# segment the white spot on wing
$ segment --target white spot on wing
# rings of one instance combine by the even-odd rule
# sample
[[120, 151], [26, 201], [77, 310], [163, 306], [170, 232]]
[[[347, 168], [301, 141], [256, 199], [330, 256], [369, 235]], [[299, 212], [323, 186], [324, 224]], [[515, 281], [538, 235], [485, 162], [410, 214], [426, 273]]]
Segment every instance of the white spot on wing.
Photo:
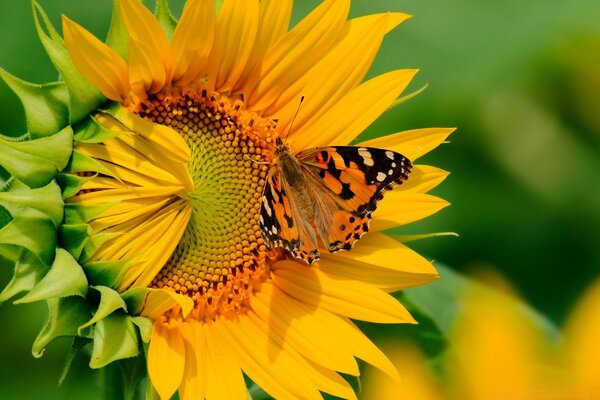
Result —
[[392, 160], [394, 160], [394, 154], [393, 152], [388, 150], [388, 151], [385, 152], [386, 156]]
[[378, 182], [383, 182], [386, 178], [386, 174], [385, 174], [381, 172], [378, 173], [376, 178]]
[[267, 199], [263, 197], [263, 207], [264, 207], [266, 211], [268, 216], [271, 217], [272, 215], [272, 210], [268, 203]]
[[397, 164], [394, 162], [391, 164], [392, 169], [393, 168], [395, 168]]
[[392, 175], [394, 171], [393, 169], [390, 169], [388, 172], [389, 175]]
[[368, 166], [372, 166], [374, 165], [374, 161], [372, 158], [371, 152], [368, 149], [364, 148], [358, 148], [358, 153], [363, 159], [364, 164]]

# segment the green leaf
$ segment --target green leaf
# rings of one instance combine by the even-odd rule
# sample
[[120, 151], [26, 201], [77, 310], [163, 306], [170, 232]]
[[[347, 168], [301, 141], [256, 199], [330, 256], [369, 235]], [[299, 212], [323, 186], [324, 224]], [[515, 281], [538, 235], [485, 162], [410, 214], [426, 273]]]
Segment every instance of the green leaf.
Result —
[[129, 35], [122, 16], [121, 13], [120, 0], [113, 0], [113, 7], [111, 23], [107, 37], [106, 44], [118, 53], [123, 59], [127, 61], [128, 57]]
[[114, 313], [96, 323], [94, 331], [94, 345], [91, 360], [89, 364], [91, 368], [101, 368], [114, 361], [127, 358], [134, 357], [139, 354], [138, 342], [138, 338], [135, 326], [127, 315], [120, 313]]
[[74, 137], [76, 141], [87, 143], [99, 143], [113, 138], [123, 133], [121, 132], [107, 129], [100, 124], [93, 116], [92, 116], [74, 126]]
[[45, 347], [53, 340], [59, 337], [70, 336], [77, 336], [78, 327], [87, 321], [91, 316], [89, 305], [86, 300], [80, 297], [65, 297], [67, 298], [52, 299], [47, 302], [49, 310], [48, 320], [40, 332], [33, 345], [32, 350], [32, 354], [37, 358], [41, 357], [45, 351]]
[[114, 261], [98, 261], [84, 264], [83, 267], [91, 284], [96, 285], [100, 285], [110, 287], [116, 289], [121, 280], [122, 275], [129, 269], [128, 260], [116, 260]]
[[171, 39], [175, 30], [177, 23], [177, 21], [172, 14], [169, 8], [168, 0], [157, 0], [156, 3], [155, 15], [167, 37]]
[[89, 225], [84, 223], [79, 224], [64, 224], [60, 226], [58, 234], [60, 246], [66, 250], [77, 260], [79, 260], [89, 236]]
[[69, 114], [68, 107], [69, 96], [66, 86], [63, 82], [59, 82], [44, 84], [36, 84], [27, 82], [15, 77], [4, 70], [0, 68], [0, 76], [19, 98], [24, 108], [28, 130], [34, 136], [40, 137], [51, 135], [59, 131], [68, 125], [68, 118]]
[[59, 379], [59, 386], [62, 385], [67, 376], [70, 371], [73, 362], [75, 358], [79, 353], [83, 347], [91, 342], [90, 339], [79, 337], [75, 337], [69, 349], [63, 369], [63, 371]]
[[54, 181], [41, 188], [32, 189], [15, 178], [11, 178], [5, 187], [4, 191], [0, 191], [0, 204], [12, 215], [17, 215], [22, 209], [29, 208], [35, 209], [47, 215], [53, 222], [56, 227], [61, 223], [63, 216], [63, 203], [58, 185]]
[[27, 295], [15, 302], [15, 304], [32, 302], [51, 299], [61, 297], [77, 296], [84, 297], [87, 295], [88, 287], [87, 279], [81, 267], [69, 252], [60, 248], [56, 250], [56, 258], [52, 266], [46, 275]]
[[22, 256], [15, 263], [13, 276], [11, 280], [0, 294], [0, 303], [1, 303], [23, 292], [30, 291], [34, 286], [38, 284], [48, 271], [49, 267], [41, 262], [36, 256], [29, 252], [22, 252]]
[[47, 265], [51, 265], [54, 259], [56, 243], [56, 229], [52, 221], [44, 214], [38, 211], [31, 209], [27, 209], [13, 217], [15, 218], [0, 230], [0, 248], [6, 246], [15, 246], [23, 248], [37, 256], [41, 261]]
[[105, 286], [93, 286], [92, 288], [100, 293], [100, 302], [98, 308], [94, 313], [93, 317], [79, 328], [80, 331], [90, 326], [107, 317], [117, 310], [121, 310], [127, 313], [127, 307], [124, 300], [120, 297], [119, 293], [112, 289]]
[[65, 47], [62, 39], [58, 34], [40, 5], [34, 0], [33, 7], [34, 21], [40, 40], [52, 62], [58, 70], [68, 89], [69, 95], [69, 123], [74, 123], [79, 121], [86, 117], [91, 111], [97, 108], [107, 100], [99, 90], [82, 76], [76, 68]]
[[72, 152], [73, 136], [70, 126], [66, 128], [54, 135], [32, 140], [16, 140], [6, 136], [0, 135], [0, 165], [13, 175], [26, 184], [31, 187], [39, 187], [47, 185], [54, 177], [57, 171], [61, 171], [66, 167]]

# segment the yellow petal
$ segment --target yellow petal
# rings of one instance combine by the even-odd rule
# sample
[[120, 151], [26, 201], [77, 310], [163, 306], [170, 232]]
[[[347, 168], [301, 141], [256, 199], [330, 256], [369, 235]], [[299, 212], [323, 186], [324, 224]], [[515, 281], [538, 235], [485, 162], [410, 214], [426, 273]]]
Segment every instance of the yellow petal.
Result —
[[213, 46], [215, 31], [216, 15], [213, 0], [190, 0], [185, 4], [181, 19], [179, 21], [175, 30], [172, 41], [172, 56], [174, 69], [173, 76], [173, 81], [181, 86], [185, 86], [196, 78], [201, 76], [207, 72], [207, 65], [208, 57]]
[[144, 44], [153, 50], [158, 56], [164, 67], [166, 75], [165, 82], [170, 83], [172, 75], [172, 66], [170, 52], [170, 46], [166, 37], [159, 23], [150, 11], [138, 0], [121, 0], [121, 11], [130, 36], [136, 40]]
[[[142, 136], [152, 143], [152, 145], [157, 147], [159, 152], [174, 160], [182, 162], [190, 162], [192, 158], [190, 150], [185, 140], [177, 131], [167, 126], [150, 122], [135, 114], [129, 112], [123, 108], [119, 108], [115, 113], [114, 117], [122, 124], [121, 129], [129, 130]], [[115, 129], [118, 129], [119, 125], [114, 125]]]
[[206, 337], [205, 332], [197, 321], [192, 320], [182, 324], [181, 330], [185, 345], [185, 355], [186, 355], [184, 375], [179, 390], [179, 395], [182, 400], [191, 400], [204, 399], [206, 395], [208, 363]]
[[129, 44], [129, 66], [130, 74], [129, 78], [130, 84], [133, 89], [139, 96], [144, 97], [146, 93], [152, 94], [158, 92], [164, 87], [166, 78], [165, 69], [155, 49], [142, 42], [137, 40], [133, 37], [130, 37]]
[[297, 360], [292, 357], [289, 353], [283, 350], [279, 344], [270, 340], [265, 331], [258, 328], [255, 322], [251, 321], [247, 314], [234, 321], [224, 318], [220, 318], [215, 322], [214, 327], [220, 337], [237, 356], [237, 360], [246, 374], [266, 392], [277, 399], [322, 399], [316, 387], [306, 376], [298, 371], [302, 370]]
[[128, 246], [130, 258], [136, 256], [144, 263], [139, 267], [130, 269], [126, 272], [120, 285], [121, 289], [133, 286], [142, 287], [150, 285], [153, 279], [164, 266], [179, 242], [184, 232], [193, 210], [189, 204], [182, 205], [175, 202], [174, 210], [170, 212], [169, 216], [161, 221], [156, 222], [150, 230], [144, 229], [143, 232], [128, 238], [129, 233], [125, 235], [123, 239], [127, 244], [128, 240], [132, 244]]
[[257, 35], [254, 45], [244, 71], [237, 84], [234, 89], [242, 91], [247, 82], [249, 76], [256, 66], [260, 63], [271, 46], [287, 32], [291, 16], [293, 0], [262, 0], [259, 4], [259, 17]]
[[[302, 94], [307, 101], [301, 107], [293, 124], [298, 128], [305, 124], [309, 119], [317, 119], [342, 97], [361, 82], [369, 69], [385, 35], [388, 22], [391, 18], [390, 14], [379, 14], [350, 20], [346, 23], [347, 27], [346, 32], [341, 40], [333, 47], [329, 53], [303, 76], [290, 85], [262, 115], [279, 120], [277, 127], [282, 132], [286, 132], [298, 109], [298, 100]], [[401, 18], [394, 18], [397, 23], [402, 22]], [[408, 18], [406, 14], [399, 15]]]
[[222, 339], [218, 332], [214, 327], [215, 323], [208, 323], [199, 325], [205, 330], [206, 335], [207, 363], [207, 370], [201, 372], [207, 374], [207, 380], [206, 399], [211, 400], [242, 399], [246, 398], [246, 387], [242, 373], [235, 358], [237, 354], [224, 344]]
[[334, 336], [321, 334], [322, 328], [316, 319], [302, 308], [297, 306], [291, 298], [275, 286], [269, 283], [263, 283], [260, 291], [251, 298], [251, 304], [253, 309], [262, 320], [267, 321], [273, 330], [287, 341], [304, 356], [330, 369], [357, 376], [359, 373], [358, 366], [352, 354], [347, 347], [342, 347]]
[[355, 260], [351, 258], [342, 258], [329, 254], [322, 254], [322, 258], [319, 264], [319, 268], [330, 276], [335, 279], [355, 280], [371, 285], [375, 286], [389, 293], [429, 283], [437, 278], [437, 275], [433, 269], [429, 272], [415, 272], [389, 268], [369, 264]]
[[171, 329], [165, 325], [161, 320], [155, 322], [149, 349], [148, 352], [148, 372], [152, 383], [162, 400], [166, 400], [170, 399], [177, 389], [182, 379], [185, 365], [185, 347], [182, 338], [178, 329]]
[[339, 38], [344, 31], [345, 23], [349, 9], [349, 0], [326, 0], [272, 46], [263, 59], [249, 76], [247, 86], [243, 88], [249, 109], [258, 110], [266, 108], [280, 96], [283, 91], [313, 66], [331, 47]]
[[129, 70], [126, 64], [119, 54], [107, 46], [83, 28], [63, 15], [63, 29], [66, 47], [74, 63], [81, 74], [98, 88], [107, 98], [117, 101], [121, 101], [125, 99], [130, 89], [128, 81]]
[[372, 343], [369, 338], [348, 319], [337, 315], [321, 308], [317, 308], [296, 299], [290, 298], [291, 302], [295, 303], [296, 307], [303, 309], [305, 313], [311, 315], [317, 322], [320, 327], [322, 332], [336, 332], [334, 337], [338, 345], [346, 349], [357, 357], [387, 373], [391, 378], [398, 379], [398, 373], [385, 354]]
[[222, 5], [217, 18], [215, 42], [209, 60], [209, 69], [208, 76], [210, 84], [216, 89], [222, 91], [227, 91], [232, 89], [241, 77], [252, 50], [258, 27], [259, 0], [225, 0]]
[[153, 320], [157, 320], [162, 315], [174, 308], [180, 307], [182, 316], [187, 316], [191, 311], [193, 307], [193, 302], [190, 297], [176, 293], [170, 290], [164, 289], [153, 289], [146, 297], [141, 313], [141, 315], [149, 318]]
[[387, 149], [401, 153], [413, 161], [439, 146], [456, 128], [427, 128], [405, 131], [371, 140], [366, 141], [359, 144], [361, 146], [381, 148]]
[[355, 138], [386, 110], [391, 103], [401, 94], [416, 73], [416, 70], [397, 70], [376, 77], [362, 84], [351, 91], [334, 105], [324, 114], [314, 121], [310, 121], [294, 130], [290, 136], [294, 148], [297, 152], [306, 148], [330, 145], [346, 145]]
[[403, 183], [397, 190], [406, 193], [406, 192], [419, 193], [425, 193], [437, 186], [449, 175], [449, 172], [442, 170], [438, 168], [426, 165], [413, 165], [413, 167], [408, 180]]
[[300, 262], [286, 260], [275, 263], [272, 267], [272, 277], [274, 284], [290, 296], [296, 298], [314, 306], [319, 307], [355, 319], [372, 322], [383, 323], [415, 323], [414, 319], [398, 301], [388, 294], [374, 286], [351, 280], [336, 280], [316, 268], [307, 268]]
[[418, 274], [430, 274], [433, 280], [437, 276], [437, 272], [430, 262], [403, 244], [383, 234], [375, 232], [370, 232], [361, 238], [350, 252], [342, 252], [334, 254], [339, 258], [348, 262], [358, 262], [373, 265], [398, 271], [408, 272]]
[[420, 220], [436, 213], [450, 204], [445, 200], [435, 196], [420, 193], [406, 192], [399, 190], [395, 190], [387, 192], [384, 198], [379, 204], [377, 209], [373, 214], [373, 218], [369, 229], [374, 232], [392, 228], [414, 222]]

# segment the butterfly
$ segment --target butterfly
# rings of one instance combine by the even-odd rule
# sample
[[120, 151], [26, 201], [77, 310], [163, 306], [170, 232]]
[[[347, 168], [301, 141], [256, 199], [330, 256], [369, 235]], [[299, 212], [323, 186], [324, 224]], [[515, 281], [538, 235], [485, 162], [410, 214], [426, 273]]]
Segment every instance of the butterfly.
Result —
[[330, 253], [351, 249], [368, 229], [371, 217], [384, 193], [408, 179], [412, 166], [411, 161], [399, 153], [383, 149], [353, 146], [334, 146], [311, 148], [294, 154], [289, 145], [276, 137], [272, 160], [267, 174], [263, 191], [260, 215], [260, 229], [266, 246], [271, 249], [279, 247], [286, 249], [295, 257], [309, 264], [319, 260], [318, 236]]

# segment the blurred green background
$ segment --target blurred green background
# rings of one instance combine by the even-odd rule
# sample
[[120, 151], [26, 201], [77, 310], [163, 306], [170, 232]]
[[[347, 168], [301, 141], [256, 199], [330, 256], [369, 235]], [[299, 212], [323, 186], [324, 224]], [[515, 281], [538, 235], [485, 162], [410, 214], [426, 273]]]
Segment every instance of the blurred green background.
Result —
[[[420, 96], [390, 111], [365, 132], [365, 137], [421, 127], [458, 126], [449, 143], [420, 161], [449, 170], [452, 174], [434, 193], [450, 201], [452, 206], [426, 220], [402, 229], [401, 233], [456, 231], [461, 237], [436, 238], [416, 243], [412, 246], [429, 258], [471, 275], [490, 268], [500, 271], [534, 308], [560, 326], [583, 290], [598, 273], [600, 263], [600, 19], [600, 3], [596, 0], [353, 0], [352, 16], [388, 11], [403, 11], [415, 16], [388, 35], [370, 75], [398, 68], [417, 68], [421, 70], [410, 89], [415, 90], [429, 82], [429, 88]], [[99, 398], [100, 376], [88, 369], [83, 359], [78, 360], [72, 374], [60, 389], [57, 385], [68, 343], [54, 343], [41, 360], [34, 360], [29, 349], [47, 313], [43, 305], [12, 306], [4, 303], [0, 308], [0, 399], [78, 399]], [[0, 3], [0, 67], [30, 82], [54, 81], [57, 75], [38, 40], [33, 24], [29, 0], [4, 1]], [[109, 26], [111, 1], [41, 0], [41, 4], [58, 27], [62, 12], [103, 39]], [[0, 133], [16, 135], [25, 131], [23, 112], [17, 99], [0, 81]], [[293, 22], [309, 12], [319, 1], [296, 0]], [[8, 281], [11, 271], [5, 268], [0, 269], [0, 287]], [[181, 11], [183, 0], [171, 2], [176, 13]]]

